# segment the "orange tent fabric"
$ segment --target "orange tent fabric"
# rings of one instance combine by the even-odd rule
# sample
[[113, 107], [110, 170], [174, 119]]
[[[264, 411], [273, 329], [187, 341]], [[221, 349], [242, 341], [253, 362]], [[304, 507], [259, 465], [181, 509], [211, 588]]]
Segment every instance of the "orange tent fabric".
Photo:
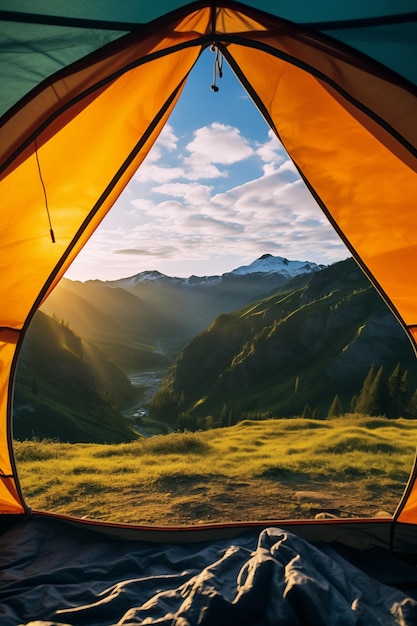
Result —
[[[202, 50], [215, 42], [283, 144], [315, 198], [354, 255], [402, 323], [412, 342], [417, 345], [417, 305], [413, 289], [417, 237], [413, 224], [417, 194], [417, 90], [396, 73], [334, 39], [285, 20], [235, 3], [199, 3], [180, 9], [120, 37], [50, 76], [3, 116], [0, 147], [2, 215], [0, 226], [0, 246], [3, 270], [0, 288], [1, 313], [0, 330], [0, 513], [23, 513], [25, 509], [13, 460], [11, 426], [12, 384], [18, 349], [33, 314], [103, 218], [151, 148], [177, 100], [188, 75]], [[397, 514], [400, 521], [417, 524], [417, 491], [412, 480]]]

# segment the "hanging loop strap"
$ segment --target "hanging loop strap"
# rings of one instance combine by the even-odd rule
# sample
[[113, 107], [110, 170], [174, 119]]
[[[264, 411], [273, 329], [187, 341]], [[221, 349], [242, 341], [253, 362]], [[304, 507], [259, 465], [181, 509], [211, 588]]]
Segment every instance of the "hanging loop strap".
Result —
[[218, 48], [216, 44], [213, 43], [210, 48], [211, 52], [215, 53], [215, 57], [213, 71], [213, 82], [210, 88], [212, 91], [217, 92], [219, 91], [219, 87], [217, 85], [217, 77], [222, 79], [223, 73], [222, 69], [223, 67], [223, 56], [221, 52]]

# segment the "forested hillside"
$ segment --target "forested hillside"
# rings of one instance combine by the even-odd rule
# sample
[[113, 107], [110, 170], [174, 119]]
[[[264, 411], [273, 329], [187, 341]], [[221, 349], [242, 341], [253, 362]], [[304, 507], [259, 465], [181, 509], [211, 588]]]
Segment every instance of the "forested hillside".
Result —
[[[274, 416], [290, 417], [296, 415], [326, 417], [336, 397], [337, 413], [354, 410], [370, 367], [381, 368], [379, 378], [389, 377], [400, 362], [401, 376], [406, 375], [409, 395], [413, 393], [416, 383], [415, 357], [408, 339], [380, 297], [353, 260], [349, 259], [310, 275], [294, 279], [272, 295], [230, 314], [219, 316], [208, 329], [193, 339], [177, 358], [152, 402], [151, 414], [181, 428], [195, 429], [215, 425], [228, 425], [246, 417], [255, 418]], [[389, 412], [386, 403], [378, 408], [381, 414]]]
[[122, 370], [109, 360], [98, 348], [75, 335], [67, 325], [38, 311], [26, 336], [20, 355], [15, 387], [13, 424], [14, 436], [19, 439], [48, 437], [70, 442], [100, 442], [114, 443], [133, 440], [137, 435], [121, 413], [121, 409], [135, 403], [136, 392]]

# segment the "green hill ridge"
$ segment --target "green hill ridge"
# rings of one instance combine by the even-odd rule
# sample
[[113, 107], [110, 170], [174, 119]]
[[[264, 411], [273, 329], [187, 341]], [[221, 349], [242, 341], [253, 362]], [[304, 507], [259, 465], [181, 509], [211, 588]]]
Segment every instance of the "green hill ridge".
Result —
[[360, 392], [364, 378], [372, 365], [392, 371], [398, 362], [410, 371], [415, 385], [415, 357], [407, 337], [376, 291], [351, 258], [310, 275], [295, 278], [273, 294], [235, 312], [219, 316], [208, 329], [196, 336], [182, 351], [169, 371], [151, 404], [151, 414], [181, 428], [194, 429], [214, 425], [225, 426], [245, 417], [288, 417], [312, 413], [325, 418], [336, 394], [344, 411], [349, 411], [352, 397]]

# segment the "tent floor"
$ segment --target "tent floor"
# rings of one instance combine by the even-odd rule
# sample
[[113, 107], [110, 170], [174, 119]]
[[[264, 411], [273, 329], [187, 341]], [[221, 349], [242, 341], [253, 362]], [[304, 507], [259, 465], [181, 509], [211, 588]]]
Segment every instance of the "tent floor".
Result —
[[190, 541], [185, 532], [183, 541], [143, 541], [128, 535], [103, 533], [102, 529], [41, 515], [22, 521], [3, 520], [0, 541], [0, 623], [4, 626], [57, 624], [99, 626], [115, 624], [150, 624], [184, 626], [200, 625], [211, 626], [261, 626], [272, 624], [311, 625], [400, 624], [410, 626], [417, 624], [417, 555], [395, 555], [378, 546], [362, 551], [338, 543], [314, 544], [287, 530], [274, 527], [241, 529], [235, 536]]

